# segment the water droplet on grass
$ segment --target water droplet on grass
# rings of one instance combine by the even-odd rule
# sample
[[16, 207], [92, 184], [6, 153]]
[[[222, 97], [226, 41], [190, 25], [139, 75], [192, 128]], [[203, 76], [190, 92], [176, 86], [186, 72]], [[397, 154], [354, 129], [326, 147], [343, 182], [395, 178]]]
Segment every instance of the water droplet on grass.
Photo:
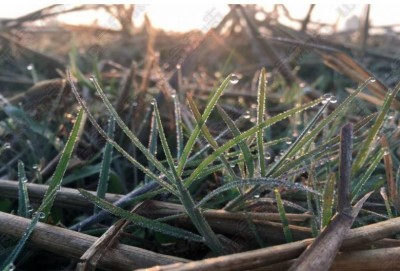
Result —
[[333, 104], [338, 102], [338, 99], [334, 96], [333, 95], [330, 99], [330, 103], [332, 103]]
[[231, 74], [231, 76], [230, 83], [233, 84], [237, 84], [239, 81], [239, 77], [235, 74]]
[[3, 145], [3, 149], [10, 149], [11, 148], [11, 144], [10, 143], [6, 143]]
[[30, 64], [25, 68], [30, 71], [34, 69], [34, 65], [32, 64]]
[[372, 76], [369, 80], [371, 83], [376, 82], [376, 79], [373, 77]]

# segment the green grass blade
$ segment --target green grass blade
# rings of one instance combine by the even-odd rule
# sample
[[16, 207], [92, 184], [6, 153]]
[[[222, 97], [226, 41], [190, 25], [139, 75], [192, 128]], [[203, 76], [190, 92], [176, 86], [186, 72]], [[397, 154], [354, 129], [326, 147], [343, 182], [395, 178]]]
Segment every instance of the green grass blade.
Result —
[[204, 125], [211, 113], [217, 102], [221, 96], [223, 91], [225, 90], [229, 83], [231, 78], [230, 74], [222, 83], [218, 89], [213, 93], [205, 109], [201, 119], [201, 122], [197, 124], [195, 128], [191, 134], [185, 146], [178, 164], [177, 171], [178, 175], [181, 175], [190, 154], [197, 138], [200, 134], [201, 126]]
[[[202, 125], [201, 122], [201, 115], [196, 105], [193, 100], [189, 97], [188, 96], [188, 100], [190, 108], [194, 116], [197, 123], [201, 128], [201, 131], [203, 135], [214, 150], [217, 150], [219, 146], [217, 142], [212, 136], [206, 124]], [[237, 176], [236, 175], [224, 154], [221, 154], [219, 157], [222, 162], [224, 165], [231, 178], [235, 178]]]
[[[237, 144], [242, 152], [246, 165], [248, 172], [248, 177], [254, 177], [254, 160], [250, 150], [247, 144], [243, 141], [242, 141]], [[235, 123], [229, 116], [225, 111], [223, 108], [218, 105], [216, 105], [216, 107], [220, 115], [228, 127], [235, 138], [240, 136], [241, 134], [240, 130], [238, 128]]]
[[138, 215], [125, 210], [121, 208], [117, 207], [106, 201], [82, 189], [79, 189], [79, 192], [86, 198], [95, 204], [102, 209], [116, 216], [126, 219], [130, 221], [134, 224], [138, 226], [166, 234], [172, 236], [183, 239], [196, 242], [201, 242], [203, 241], [202, 237], [198, 235], [188, 231], [182, 229], [158, 222], [152, 220]]
[[[106, 145], [103, 152], [103, 159], [101, 164], [101, 168], [100, 172], [99, 181], [96, 193], [98, 197], [103, 198], [104, 198], [108, 189], [109, 176], [111, 164], [112, 159], [113, 147], [109, 142], [106, 142]], [[112, 139], [114, 138], [115, 126], [115, 121], [113, 117], [110, 117], [108, 123], [108, 127], [107, 136]], [[94, 213], [97, 213], [101, 210], [95, 206]]]
[[[292, 143], [289, 148], [280, 159], [278, 162], [273, 165], [269, 171], [268, 170], [267, 176], [270, 176], [284, 163], [288, 161], [285, 159], [295, 154], [292, 150], [297, 149], [295, 150], [299, 150], [308, 142], [302, 140], [308, 133], [310, 130], [321, 116], [328, 105], [330, 103], [325, 103], [317, 113], [310, 122], [296, 139], [295, 142]], [[301, 144], [301, 146], [298, 145]]]
[[270, 188], [284, 187], [287, 189], [298, 190], [306, 192], [314, 193], [315, 195], [320, 193], [308, 187], [301, 184], [297, 183], [288, 182], [276, 179], [266, 178], [251, 178], [249, 179], [245, 179], [233, 181], [225, 184], [219, 187], [206, 195], [201, 201], [197, 203], [196, 207], [199, 207], [203, 205], [212, 198], [226, 191], [230, 190], [234, 188], [249, 186], [261, 185], [266, 186]]
[[380, 192], [381, 195], [384, 201], [385, 206], [388, 216], [389, 219], [392, 219], [394, 217], [391, 208], [390, 200], [389, 200], [385, 187], [381, 187]]
[[39, 220], [40, 219], [44, 218], [44, 213], [36, 213], [36, 215], [32, 219], [30, 224], [14, 249], [4, 262], [2, 265], [1, 270], [13, 270], [14, 266], [14, 262], [18, 256], [34, 229]]
[[322, 219], [321, 224], [322, 222], [321, 229], [322, 229], [328, 225], [332, 217], [334, 201], [334, 196], [336, 180], [335, 174], [331, 174], [328, 180], [325, 185], [324, 191], [322, 199], [323, 200], [322, 205]]
[[91, 77], [92, 82], [93, 82], [95, 87], [103, 102], [106, 106], [109, 112], [115, 119], [118, 125], [129, 138], [134, 145], [144, 154], [148, 161], [154, 164], [154, 166], [170, 180], [174, 178], [168, 171], [149, 151], [140, 141], [130, 130], [129, 128], [123, 121], [120, 117], [103, 91], [94, 77]]
[[370, 83], [372, 79], [370, 78], [361, 85], [351, 94], [330, 114], [324, 119], [312, 130], [306, 135], [292, 148], [288, 154], [289, 156], [294, 154], [308, 142], [313, 138], [319, 134], [328, 124], [337, 118], [337, 116], [345, 110], [355, 98], [358, 94], [360, 92]]
[[362, 176], [359, 181], [356, 185], [351, 194], [352, 194], [352, 203], [356, 202], [363, 187], [366, 183], [372, 174], [373, 172], [379, 164], [382, 159], [384, 154], [384, 150], [381, 149], [381, 150], [374, 155], [376, 157], [370, 157], [371, 161], [371, 164]]
[[29, 201], [28, 192], [26, 184], [28, 180], [25, 173], [24, 164], [22, 161], [18, 161], [18, 180], [19, 184], [18, 195], [18, 215], [27, 218], [29, 215]]
[[177, 157], [179, 160], [182, 155], [183, 149], [183, 139], [182, 122], [181, 109], [178, 95], [177, 94], [175, 90], [172, 94], [172, 96], [174, 103], [175, 124], [176, 130], [177, 151]]
[[245, 139], [255, 134], [260, 130], [264, 129], [296, 113], [303, 111], [320, 103], [322, 99], [318, 99], [306, 104], [299, 107], [288, 110], [270, 118], [264, 122], [251, 128], [244, 132], [240, 135], [230, 140], [216, 150], [210, 155], [204, 159], [198, 167], [194, 170], [190, 176], [187, 181], [187, 185], [190, 185], [206, 167], [216, 159], [222, 153], [238, 144]]
[[[63, 151], [54, 173], [50, 180], [49, 184], [42, 203], [39, 210], [45, 214], [45, 217], [47, 217], [52, 207], [55, 197], [55, 193], [53, 196], [53, 193], [61, 188], [62, 179], [65, 173], [70, 159], [72, 154], [81, 129], [83, 127], [82, 122], [83, 124], [85, 118], [84, 115], [84, 110], [81, 108], [78, 114], [69, 137]], [[46, 200], [49, 199], [49, 201]]]
[[96, 121], [94, 117], [90, 112], [88, 108], [85, 103], [80, 96], [73, 82], [72, 83], [71, 75], [69, 70], [67, 70], [67, 78], [71, 85], [71, 89], [76, 98], [78, 102], [82, 107], [85, 111], [89, 119], [92, 124], [105, 140], [111, 144], [115, 149], [131, 163], [152, 179], [154, 180], [171, 193], [175, 195], [178, 195], [174, 188], [168, 182], [164, 181], [162, 177], [155, 174], [147, 168], [145, 167], [130, 155], [119, 145], [115, 141], [108, 137], [106, 133], [100, 126]]
[[[259, 125], [263, 123], [264, 121], [266, 97], [266, 87], [265, 70], [264, 67], [261, 71], [259, 79], [258, 92], [257, 100], [258, 104], [257, 111], [257, 115], [256, 124]], [[260, 173], [260, 175], [264, 177], [266, 174], [266, 169], [264, 149], [264, 129], [263, 131], [262, 129], [257, 131], [257, 135], [258, 157], [258, 161]]]
[[367, 160], [369, 152], [370, 152], [373, 141], [376, 137], [385, 120], [385, 116], [387, 115], [392, 103], [395, 99], [400, 89], [400, 82], [393, 90], [389, 90], [385, 98], [385, 101], [380, 111], [374, 124], [371, 128], [366, 139], [363, 143], [361, 149], [358, 153], [353, 164], [352, 171], [353, 176], [358, 172], [359, 172]]
[[[333, 147], [339, 143], [340, 139], [339, 135], [331, 139], [330, 139], [316, 148], [302, 155], [298, 158], [294, 160], [287, 162], [274, 172], [271, 176], [271, 177], [276, 178], [280, 176], [291, 169], [298, 167], [301, 164], [314, 157], [323, 153], [328, 149], [332, 149]], [[354, 133], [356, 133], [368, 123], [376, 116], [376, 114], [372, 114], [359, 121], [354, 127]]]
[[[157, 122], [156, 120], [154, 110], [151, 118], [150, 131], [148, 147], [149, 151], [156, 157], [157, 153], [157, 146], [158, 148], [157, 139], [158, 135]], [[153, 164], [149, 162], [148, 167], [151, 172], [155, 172], [155, 168]], [[149, 182], [150, 180], [149, 176], [147, 174], [145, 177], [145, 183]]]
[[286, 216], [286, 211], [285, 213], [284, 205], [279, 192], [276, 188], [275, 191], [274, 189], [277, 205], [278, 211], [280, 216], [283, 228], [284, 234], [287, 243], [288, 242], [293, 242], [293, 239], [291, 231], [289, 227], [289, 222]]
[[221, 244], [209, 225], [201, 213], [198, 208], [195, 208], [193, 200], [189, 192], [183, 184], [183, 182], [180, 177], [177, 173], [171, 153], [166, 138], [163, 128], [157, 104], [155, 100], [153, 100], [152, 105], [153, 103], [155, 115], [159, 132], [159, 135], [167, 161], [175, 179], [175, 184], [178, 189], [181, 202], [194, 225], [203, 237], [206, 245], [215, 252], [220, 255], [223, 254], [223, 248]]

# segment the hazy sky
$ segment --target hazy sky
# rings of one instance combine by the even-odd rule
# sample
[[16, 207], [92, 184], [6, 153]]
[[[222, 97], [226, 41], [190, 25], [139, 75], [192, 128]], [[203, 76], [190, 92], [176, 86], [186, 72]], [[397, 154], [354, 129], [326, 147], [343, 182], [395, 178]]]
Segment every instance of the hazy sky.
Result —
[[[157, 4], [143, 5], [139, 8], [136, 18], [139, 22], [143, 17], [143, 14], [147, 13], [151, 20], [154, 26], [166, 29], [167, 30], [184, 31], [196, 28], [206, 30], [216, 24], [229, 10], [227, 4], [221, 4], [217, 3], [213, 5], [209, 3], [202, 2], [192, 3], [179, 3], [161, 2]], [[335, 22], [340, 15], [340, 25], [344, 25], [346, 20], [353, 16], [357, 16], [362, 13], [363, 5], [357, 5], [328, 3], [326, 4], [317, 4], [313, 14], [312, 20], [331, 23]], [[388, 5], [384, 4], [371, 6], [371, 13], [370, 17], [373, 25], [400, 24], [398, 13], [400, 9], [400, 3]], [[34, 2], [25, 2], [21, 3], [16, 1], [3, 4], [0, 10], [0, 18], [11, 18], [20, 16], [49, 5], [48, 1]], [[90, 23], [97, 19], [101, 25], [105, 25], [109, 24], [109, 15], [99, 12], [90, 12], [83, 14], [76, 13], [63, 16], [62, 18], [69, 23]], [[286, 4], [292, 16], [298, 18], [303, 18], [308, 8], [308, 4]], [[266, 9], [271, 8], [271, 4], [265, 6]]]

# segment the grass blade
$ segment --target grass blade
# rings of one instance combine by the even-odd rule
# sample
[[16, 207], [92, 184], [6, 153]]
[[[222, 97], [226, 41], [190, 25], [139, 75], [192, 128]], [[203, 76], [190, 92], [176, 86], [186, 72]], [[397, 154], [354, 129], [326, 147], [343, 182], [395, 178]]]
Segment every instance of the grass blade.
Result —
[[[258, 104], [257, 111], [257, 117], [256, 124], [259, 125], [264, 122], [266, 93], [266, 86], [265, 71], [264, 67], [261, 71], [259, 78], [258, 93], [257, 100]], [[260, 173], [260, 175], [264, 177], [266, 174], [266, 169], [264, 149], [263, 139], [264, 137], [264, 129], [263, 131], [262, 129], [257, 131], [257, 135], [258, 157], [258, 162]]]
[[[158, 135], [157, 122], [156, 120], [154, 110], [151, 118], [150, 131], [148, 147], [149, 151], [156, 157], [157, 153], [157, 146], [158, 148], [157, 139]], [[155, 168], [153, 164], [149, 162], [148, 167], [151, 172], [155, 172]], [[151, 180], [150, 179], [148, 175], [145, 175], [145, 183], [147, 183]]]
[[[100, 126], [96, 121], [94, 117], [90, 112], [88, 108], [85, 103], [80, 96], [73, 82], [72, 81], [71, 74], [69, 70], [67, 70], [67, 74], [68, 80], [71, 85], [71, 89], [75, 96], [78, 102], [82, 107], [85, 111], [89, 119], [92, 124], [105, 140], [111, 144], [115, 149], [131, 163], [135, 166], [139, 168], [144, 174], [148, 176], [171, 193], [177, 196], [177, 193], [173, 187], [169, 183], [165, 181], [159, 176], [158, 176], [151, 171], [140, 163], [130, 155], [119, 145], [115, 141], [108, 137], [106, 133]], [[167, 173], [166, 169], [163, 167]]]
[[270, 118], [264, 122], [251, 128], [244, 132], [240, 135], [230, 140], [216, 150], [210, 155], [203, 160], [200, 164], [192, 173], [189, 177], [187, 181], [187, 185], [190, 185], [206, 167], [216, 159], [222, 153], [238, 144], [245, 139], [255, 134], [260, 130], [264, 129], [296, 113], [303, 111], [320, 103], [322, 99], [318, 99], [311, 102], [296, 108], [291, 109]]
[[322, 214], [321, 229], [322, 229], [328, 225], [332, 217], [334, 201], [334, 197], [335, 187], [336, 181], [335, 174], [331, 174], [328, 180], [325, 185], [324, 191], [322, 199]]
[[95, 87], [103, 102], [106, 106], [109, 112], [115, 119], [118, 125], [129, 138], [134, 145], [144, 154], [148, 161], [154, 164], [154, 166], [170, 180], [174, 179], [173, 178], [169, 171], [158, 161], [140, 141], [130, 130], [128, 126], [122, 120], [101, 88], [98, 83], [95, 77], [92, 76], [91, 79]]
[[55, 197], [55, 192], [61, 188], [62, 179], [65, 173], [70, 159], [80, 132], [85, 118], [84, 110], [81, 108], [78, 114], [69, 137], [65, 146], [58, 164], [52, 177], [51, 178], [41, 206], [39, 207], [39, 211], [44, 213], [45, 217], [47, 217], [52, 207]]
[[[106, 142], [106, 145], [103, 152], [103, 159], [101, 164], [101, 168], [100, 172], [99, 181], [96, 193], [98, 197], [103, 198], [104, 198], [106, 193], [108, 189], [109, 175], [112, 157], [112, 153], [113, 149], [112, 145], [108, 142]], [[108, 123], [108, 129], [107, 133], [108, 137], [112, 139], [114, 138], [115, 126], [115, 121], [113, 117], [110, 117]], [[95, 207], [94, 212], [97, 213], [101, 210], [99, 208]]]
[[32, 221], [31, 219], [31, 223], [14, 249], [4, 262], [2, 265], [1, 270], [10, 270], [8, 271], [14, 270], [14, 264], [13, 264], [16, 259], [30, 236], [39, 220], [40, 219], [44, 218], [44, 213], [39, 212], [34, 215]]
[[[201, 124], [201, 115], [196, 105], [193, 100], [189, 97], [188, 96], [188, 100], [190, 108], [194, 116], [197, 123], [201, 128], [201, 131], [204, 136], [210, 145], [214, 150], [217, 150], [219, 146], [217, 142], [212, 136], [206, 124], [202, 125]], [[220, 159], [224, 165], [231, 178], [235, 178], [236, 176], [235, 172], [234, 172], [229, 163], [227, 158], [222, 153], [219, 157]]]
[[358, 153], [353, 164], [352, 173], [353, 177], [360, 170], [367, 160], [369, 152], [370, 152], [372, 144], [384, 122], [385, 117], [387, 114], [400, 89], [400, 82], [393, 90], [389, 90], [385, 98], [385, 101], [380, 111], [374, 124], [371, 128], [366, 139], [362, 144], [361, 149]]
[[233, 181], [225, 184], [219, 187], [206, 195], [201, 201], [197, 203], [196, 207], [199, 207], [203, 205], [212, 198], [224, 192], [234, 188], [249, 186], [260, 185], [266, 186], [271, 188], [284, 187], [287, 189], [297, 190], [314, 193], [315, 194], [319, 194], [318, 192], [308, 187], [301, 184], [297, 183], [288, 182], [276, 179], [266, 178], [252, 178], [250, 179], [245, 179]]
[[[248, 177], [254, 177], [254, 160], [250, 150], [247, 144], [243, 141], [242, 141], [237, 144], [242, 152], [246, 165], [248, 172]], [[235, 138], [241, 135], [240, 131], [233, 120], [228, 115], [223, 108], [218, 105], [216, 105], [216, 107], [220, 115], [226, 124]]]
[[374, 157], [371, 157], [371, 163], [367, 170], [365, 172], [360, 179], [353, 190], [352, 195], [352, 202], [355, 202], [357, 199], [361, 190], [368, 180], [380, 162], [383, 157], [384, 153], [384, 150], [381, 150], [375, 154]]
[[178, 95], [177, 94], [175, 90], [172, 94], [172, 96], [174, 103], [175, 124], [176, 129], [177, 147], [177, 157], [179, 160], [182, 155], [183, 149], [183, 139], [182, 122], [181, 109]]
[[174, 162], [169, 148], [163, 128], [160, 115], [158, 109], [157, 102], [154, 100], [152, 101], [159, 131], [159, 135], [167, 161], [175, 179], [174, 183], [178, 189], [181, 202], [191, 220], [204, 239], [205, 244], [216, 253], [220, 255], [223, 254], [224, 250], [223, 247], [207, 222], [201, 213], [198, 208], [196, 208], [193, 200], [188, 190], [183, 184], [182, 180], [178, 174], [175, 168]]
[[202, 242], [202, 237], [198, 235], [188, 231], [165, 224], [148, 219], [115, 206], [108, 202], [82, 189], [79, 189], [79, 192], [86, 198], [95, 204], [102, 209], [113, 214], [114, 215], [126, 219], [130, 221], [135, 225], [166, 234], [172, 236], [183, 239], [196, 242]]
[[293, 239], [291, 231], [289, 227], [289, 222], [286, 216], [286, 213], [284, 207], [283, 202], [281, 198], [280, 193], [278, 189], [276, 189], [274, 190], [277, 203], [278, 212], [279, 212], [282, 224], [285, 237], [286, 241], [289, 242], [293, 242]]
[[211, 113], [217, 102], [228, 85], [231, 79], [231, 75], [225, 78], [225, 79], [220, 86], [212, 95], [205, 109], [201, 119], [201, 122], [197, 124], [195, 128], [191, 134], [185, 146], [178, 164], [177, 171], [178, 175], [181, 175], [189, 156], [192, 149], [198, 136], [199, 136], [202, 125], [204, 125]]
[[306, 135], [292, 148], [288, 154], [288, 155], [292, 155], [294, 154], [308, 142], [313, 138], [318, 135], [320, 131], [324, 129], [329, 123], [336, 119], [338, 115], [346, 109], [355, 98], [359, 92], [360, 92], [374, 79], [370, 78], [361, 85], [342, 102], [337, 108], [317, 125], [311, 132]]
[[27, 218], [29, 217], [29, 201], [28, 192], [26, 184], [28, 180], [25, 173], [24, 164], [22, 161], [18, 161], [18, 180], [19, 184], [18, 195], [18, 215]]

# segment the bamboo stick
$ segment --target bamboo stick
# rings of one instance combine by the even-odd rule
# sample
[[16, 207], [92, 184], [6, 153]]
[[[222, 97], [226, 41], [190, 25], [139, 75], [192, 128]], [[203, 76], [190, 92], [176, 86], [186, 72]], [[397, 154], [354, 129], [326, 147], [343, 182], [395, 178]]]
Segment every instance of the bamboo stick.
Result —
[[[75, 259], [79, 259], [91, 246], [98, 238], [66, 229], [42, 223], [38, 223], [35, 229], [29, 239], [29, 242], [35, 246], [54, 253]], [[137, 268], [144, 268], [156, 265], [161, 265], [170, 264], [178, 262], [188, 262], [185, 259], [159, 254], [136, 247], [119, 244], [107, 250], [98, 263], [98, 267], [107, 270], [131, 270]], [[18, 238], [22, 236], [29, 225], [31, 220], [6, 213], [0, 212], [0, 232]]]

